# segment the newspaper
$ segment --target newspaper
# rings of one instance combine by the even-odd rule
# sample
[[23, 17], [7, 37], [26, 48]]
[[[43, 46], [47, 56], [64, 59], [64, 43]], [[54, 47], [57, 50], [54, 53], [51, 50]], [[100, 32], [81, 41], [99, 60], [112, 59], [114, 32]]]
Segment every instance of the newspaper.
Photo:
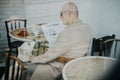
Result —
[[65, 25], [64, 25], [60, 22], [56, 23], [58, 22], [54, 23], [52, 23], [46, 24], [41, 26], [44, 33], [46, 37], [46, 38], [48, 41], [50, 45], [56, 40], [59, 34], [65, 27]]

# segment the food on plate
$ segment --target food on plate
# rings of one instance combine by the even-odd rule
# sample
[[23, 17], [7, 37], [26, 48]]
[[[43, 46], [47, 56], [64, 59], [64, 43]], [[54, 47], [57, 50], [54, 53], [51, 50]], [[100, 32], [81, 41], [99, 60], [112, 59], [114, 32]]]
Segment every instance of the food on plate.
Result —
[[23, 31], [19, 31], [21, 32], [16, 35], [23, 36], [28, 36], [28, 32], [25, 30], [21, 30]]

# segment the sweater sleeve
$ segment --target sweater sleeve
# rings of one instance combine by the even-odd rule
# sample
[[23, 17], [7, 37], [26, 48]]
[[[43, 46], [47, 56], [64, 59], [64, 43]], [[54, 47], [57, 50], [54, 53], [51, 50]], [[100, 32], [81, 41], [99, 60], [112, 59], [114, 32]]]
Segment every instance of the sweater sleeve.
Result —
[[60, 34], [55, 42], [46, 53], [36, 57], [30, 62], [35, 63], [47, 63], [54, 60], [60, 56], [64, 54], [68, 51], [69, 51], [72, 46], [74, 43], [73, 44], [70, 40], [71, 37], [69, 32], [65, 31], [61, 33]]
[[69, 26], [65, 28], [64, 29], [59, 35], [56, 40], [50, 48], [46, 53], [39, 56], [38, 56], [31, 61], [34, 63], [47, 63], [54, 60], [59, 57], [66, 54], [68, 52], [72, 50], [72, 49], [76, 49], [76, 47], [80, 48], [81, 51], [84, 47], [84, 45], [88, 45], [84, 48], [88, 49], [88, 47], [90, 39], [91, 33], [90, 33], [91, 31], [88, 26], [89, 25], [85, 25], [80, 23], [75, 23], [77, 24], [73, 24], [72, 26]]

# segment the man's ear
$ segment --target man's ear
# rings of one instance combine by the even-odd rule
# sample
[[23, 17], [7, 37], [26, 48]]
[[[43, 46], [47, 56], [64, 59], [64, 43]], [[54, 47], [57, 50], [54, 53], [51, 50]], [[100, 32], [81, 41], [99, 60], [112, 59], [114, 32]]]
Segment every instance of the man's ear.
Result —
[[62, 16], [62, 12], [61, 11], [60, 16]]

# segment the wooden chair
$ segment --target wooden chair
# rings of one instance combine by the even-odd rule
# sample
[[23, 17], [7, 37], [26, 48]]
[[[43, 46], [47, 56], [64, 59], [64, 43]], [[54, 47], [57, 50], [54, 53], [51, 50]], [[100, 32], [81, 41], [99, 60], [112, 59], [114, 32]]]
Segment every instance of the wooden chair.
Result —
[[11, 50], [14, 49], [15, 49], [17, 54], [18, 54], [18, 49], [17, 49], [23, 42], [22, 41], [18, 41], [14, 39], [9, 36], [9, 32], [12, 30], [24, 27], [25, 29], [26, 27], [26, 21], [27, 23], [26, 19], [13, 19], [5, 21], [5, 23], [7, 34], [8, 46]]
[[58, 75], [55, 80], [63, 80], [62, 73]]
[[[109, 56], [109, 54], [106, 55], [102, 53], [104, 50], [103, 46], [104, 48], [103, 43], [103, 42], [109, 39], [114, 39], [115, 38], [115, 34], [112, 35], [110, 37], [110, 35], [99, 38], [98, 39], [94, 38], [93, 39], [91, 51], [91, 56], [94, 56], [96, 52], [97, 54], [98, 52], [99, 56]], [[109, 51], [111, 48], [112, 47], [109, 47]], [[111, 43], [110, 43], [111, 45], [113, 44]]]
[[[112, 57], [120, 59], [120, 39], [109, 39], [103, 42], [104, 47], [102, 48], [104, 49], [104, 53], [105, 55], [110, 54], [111, 56]], [[110, 50], [108, 49], [111, 48]], [[113, 43], [113, 44], [112, 45], [112, 43]]]
[[10, 52], [10, 49], [7, 49], [6, 60], [5, 73], [4, 79], [7, 80], [26, 80], [26, 76], [25, 78], [26, 74], [25, 76], [26, 73], [25, 72], [26, 68], [22, 61], [14, 55], [13, 56]]
[[5, 66], [0, 66], [0, 80], [1, 80], [2, 77], [5, 71]]

